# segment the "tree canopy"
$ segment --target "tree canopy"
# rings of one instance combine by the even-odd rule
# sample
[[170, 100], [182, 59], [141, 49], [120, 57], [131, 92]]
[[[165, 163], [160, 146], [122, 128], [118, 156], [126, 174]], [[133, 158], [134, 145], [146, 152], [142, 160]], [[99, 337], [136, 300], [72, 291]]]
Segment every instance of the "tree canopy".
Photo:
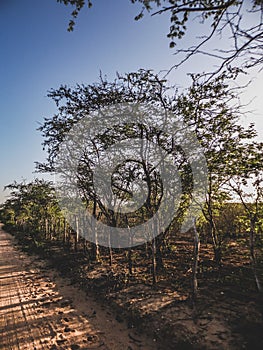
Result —
[[[59, 148], [71, 128], [94, 111], [100, 110], [113, 104], [127, 102], [147, 103], [153, 107], [158, 105], [165, 111], [170, 111], [186, 124], [188, 128], [194, 132], [202, 148], [207, 164], [208, 187], [203, 214], [210, 227], [210, 234], [214, 240], [215, 250], [220, 249], [220, 236], [214, 220], [220, 206], [231, 198], [231, 193], [225, 190], [227, 182], [237, 176], [244, 178], [253, 172], [256, 166], [261, 171], [260, 155], [263, 146], [254, 141], [256, 133], [252, 124], [246, 129], [239, 124], [240, 110], [238, 105], [234, 106], [233, 101], [237, 98], [235, 92], [225, 83], [225, 75], [220, 76], [207, 83], [200, 82], [198, 77], [193, 77], [193, 85], [183, 94], [174, 93], [173, 89], [168, 86], [166, 82], [150, 71], [140, 70], [140, 71], [119, 76], [112, 83], [102, 76], [98, 83], [87, 85], [78, 85], [74, 88], [62, 86], [56, 90], [52, 90], [49, 95], [56, 103], [58, 107], [58, 114], [46, 119], [40, 129], [44, 138], [43, 146], [48, 150], [47, 164], [37, 164], [39, 170], [53, 171], [59, 152]], [[105, 151], [115, 143], [127, 139], [134, 143], [136, 138], [146, 139], [162, 147], [169, 155], [173, 156], [173, 161], [180, 173], [182, 185], [182, 202], [176, 217], [176, 222], [182, 222], [183, 218], [189, 207], [193, 186], [193, 171], [186, 156], [180, 147], [180, 137], [178, 133], [171, 137], [161, 130], [153, 128], [153, 124], [148, 125], [142, 125], [131, 119], [129, 123], [123, 121], [120, 125], [110, 125], [104, 133], [89, 140], [89, 145], [79, 164], [78, 174], [67, 174], [67, 178], [76, 177], [83, 192], [86, 202], [95, 201], [105, 215], [110, 217], [111, 226], [113, 221], [112, 212], [108, 212], [94, 186], [92, 178], [96, 163], [103, 159]], [[158, 178], [154, 174], [152, 164], [145, 164], [143, 170], [138, 166], [144, 163], [137, 158], [138, 164], [127, 162], [125, 166], [119, 168], [112, 179], [112, 185], [118, 193], [122, 193], [123, 199], [130, 196], [131, 185], [136, 177], [144, 179], [152, 192], [143, 210], [135, 212], [137, 219], [158, 210], [163, 194], [163, 188], [158, 183]], [[254, 155], [253, 159], [246, 156], [248, 152]], [[70, 149], [70, 156], [74, 150], [74, 144]], [[78, 152], [78, 143], [75, 148]]]

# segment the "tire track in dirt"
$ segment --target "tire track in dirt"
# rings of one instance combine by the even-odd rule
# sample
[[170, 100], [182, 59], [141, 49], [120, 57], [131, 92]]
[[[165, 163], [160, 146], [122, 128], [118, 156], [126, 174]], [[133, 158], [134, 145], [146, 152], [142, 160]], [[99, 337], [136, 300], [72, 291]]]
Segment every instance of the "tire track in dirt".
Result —
[[12, 236], [0, 228], [0, 349], [7, 350], [42, 350], [70, 349], [75, 350], [80, 349], [119, 350], [158, 350], [155, 342], [144, 335], [128, 328], [125, 322], [119, 323], [109, 308], [100, 304], [92, 296], [88, 296], [77, 288], [72, 286], [68, 280], [58, 277], [57, 272], [46, 267], [46, 263], [28, 256], [18, 250], [15, 246], [15, 242]]

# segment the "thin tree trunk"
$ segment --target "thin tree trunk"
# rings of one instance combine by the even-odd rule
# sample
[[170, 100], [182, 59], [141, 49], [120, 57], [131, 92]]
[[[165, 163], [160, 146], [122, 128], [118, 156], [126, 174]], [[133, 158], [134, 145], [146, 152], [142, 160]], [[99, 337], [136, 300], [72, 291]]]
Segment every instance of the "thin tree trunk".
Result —
[[51, 241], [53, 237], [54, 224], [54, 220], [51, 216], [50, 223], [49, 238]]
[[157, 226], [157, 220], [156, 216], [153, 220], [153, 224], [152, 237], [153, 237], [152, 242], [152, 281], [153, 285], [155, 285], [157, 281], [156, 266], [157, 268], [156, 255], [156, 244]]
[[152, 281], [153, 285], [155, 285], [157, 281], [156, 274], [156, 243], [155, 236], [152, 241]]
[[198, 265], [199, 257], [200, 245], [200, 241], [198, 232], [196, 226], [196, 221], [195, 217], [193, 221], [194, 241], [194, 255], [193, 259], [192, 276], [192, 297], [193, 301], [195, 301], [197, 297], [198, 289], [198, 281], [197, 277]]
[[[99, 259], [99, 255], [100, 255], [99, 251], [98, 238], [97, 230], [97, 226], [96, 224], [94, 225], [93, 219], [91, 222], [92, 223], [93, 241], [94, 242], [92, 245], [92, 259], [97, 262]], [[97, 207], [96, 200], [94, 200], [93, 203], [93, 213], [92, 213], [94, 221], [96, 219], [99, 219], [99, 216], [98, 218], [96, 217], [96, 213]]]
[[211, 236], [212, 238], [214, 254], [214, 259], [216, 263], [220, 268], [221, 265], [221, 258], [222, 258], [220, 241], [219, 240], [219, 236], [218, 238], [216, 227], [213, 216], [212, 202], [211, 195], [212, 191], [211, 186], [211, 180], [210, 178], [209, 185], [209, 198], [207, 202], [208, 210], [208, 214], [207, 218], [209, 223]]
[[78, 248], [79, 234], [79, 219], [77, 215], [75, 217], [75, 225], [76, 229], [75, 240], [75, 250], [76, 252]]
[[163, 244], [163, 237], [161, 237], [156, 238], [156, 270], [159, 271], [163, 269], [164, 267], [163, 261], [161, 248]]
[[215, 224], [213, 218], [210, 218], [210, 227], [212, 239], [213, 245], [214, 255], [214, 259], [217, 265], [220, 267], [221, 265], [222, 256], [221, 247], [217, 234]]
[[128, 249], [128, 268], [129, 276], [131, 276], [133, 272], [132, 269], [133, 265], [132, 260], [132, 251], [133, 243], [133, 239], [129, 225], [128, 219], [126, 214], [125, 216], [126, 223], [129, 233], [129, 241], [130, 245]]
[[61, 218], [58, 218], [57, 221], [57, 240], [60, 240], [61, 236]]
[[132, 269], [133, 267], [132, 260], [132, 251], [131, 247], [129, 247], [128, 254], [128, 268], [129, 274], [131, 277], [133, 273]]
[[67, 238], [67, 223], [66, 218], [64, 218], [63, 223], [63, 242], [65, 245]]
[[111, 228], [110, 230], [109, 237], [107, 238], [109, 238], [108, 242], [109, 254], [109, 265], [111, 268], [113, 260], [113, 256], [111, 242]]
[[257, 274], [256, 265], [255, 248], [254, 249], [255, 233], [255, 225], [252, 219], [250, 219], [250, 255], [251, 263], [254, 275], [256, 286], [258, 291], [261, 292], [262, 290], [262, 288]]
[[48, 218], [46, 218], [45, 221], [45, 239], [49, 238], [48, 237], [49, 231], [48, 233], [49, 227], [48, 222]]

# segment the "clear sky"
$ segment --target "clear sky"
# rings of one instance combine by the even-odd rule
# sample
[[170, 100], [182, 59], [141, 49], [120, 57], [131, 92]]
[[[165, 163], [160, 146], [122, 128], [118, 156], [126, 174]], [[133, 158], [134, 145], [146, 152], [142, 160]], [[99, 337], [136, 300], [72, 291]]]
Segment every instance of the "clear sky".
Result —
[[[33, 174], [35, 161], [42, 161], [45, 157], [41, 144], [42, 138], [37, 128], [45, 116], [52, 116], [56, 111], [55, 105], [46, 95], [51, 88], [57, 88], [62, 84], [91, 83], [97, 81], [100, 70], [111, 79], [115, 76], [116, 71], [123, 73], [143, 68], [151, 68], [158, 72], [171, 66], [176, 61], [166, 36], [169, 26], [168, 18], [164, 16], [147, 17], [138, 22], [133, 21], [141, 7], [133, 5], [127, 0], [94, 0], [94, 8], [84, 10], [80, 13], [74, 32], [70, 33], [66, 31], [70, 15], [71, 9], [56, 3], [56, 0], [0, 0], [0, 82], [0, 148], [1, 152], [0, 165], [0, 202], [4, 199], [6, 193], [2, 193], [3, 186], [16, 180], [20, 181], [24, 178], [28, 180], [40, 175]], [[261, 139], [263, 139], [263, 99], [262, 92], [263, 74], [254, 73], [255, 81], [247, 90], [242, 99], [245, 103], [255, 97], [250, 109], [254, 109], [254, 113], [244, 119], [245, 122], [255, 121]], [[171, 74], [171, 82], [184, 87], [187, 83], [186, 72], [205, 68], [210, 63], [203, 59], [193, 59], [178, 72]], [[193, 25], [190, 32], [196, 32]]]

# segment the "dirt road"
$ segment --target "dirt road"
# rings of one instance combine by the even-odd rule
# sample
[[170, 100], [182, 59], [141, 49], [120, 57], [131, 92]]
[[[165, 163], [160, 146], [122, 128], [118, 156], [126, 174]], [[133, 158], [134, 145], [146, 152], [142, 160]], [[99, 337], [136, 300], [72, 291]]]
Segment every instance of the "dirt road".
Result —
[[6, 350], [53, 349], [79, 349], [122, 350], [156, 350], [157, 346], [154, 341], [141, 334], [137, 333], [134, 329], [129, 329], [125, 322], [119, 323], [108, 307], [101, 304], [92, 297], [87, 295], [75, 287], [71, 286], [68, 280], [59, 277], [57, 272], [46, 267], [46, 263], [38, 259], [30, 257], [19, 251], [15, 246], [13, 237], [0, 228], [0, 349]]

